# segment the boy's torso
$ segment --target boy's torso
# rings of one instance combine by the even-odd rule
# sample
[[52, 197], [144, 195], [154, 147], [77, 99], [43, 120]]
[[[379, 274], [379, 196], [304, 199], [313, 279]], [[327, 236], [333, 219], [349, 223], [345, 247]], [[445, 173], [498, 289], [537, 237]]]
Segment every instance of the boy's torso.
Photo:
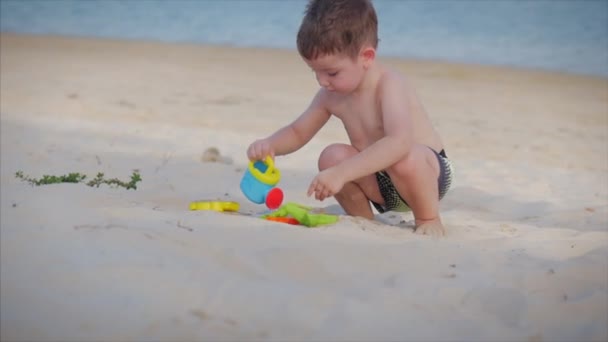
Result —
[[[368, 90], [355, 95], [351, 94], [328, 93], [326, 105], [329, 112], [341, 120], [344, 126], [352, 145], [360, 151], [373, 144], [384, 136], [384, 130], [382, 114], [382, 104], [378, 92], [379, 84]], [[414, 92], [404, 81], [402, 91], [405, 109], [404, 115], [410, 115], [411, 119], [414, 142], [428, 146], [438, 151], [444, 148], [439, 136], [433, 127], [425, 110]]]

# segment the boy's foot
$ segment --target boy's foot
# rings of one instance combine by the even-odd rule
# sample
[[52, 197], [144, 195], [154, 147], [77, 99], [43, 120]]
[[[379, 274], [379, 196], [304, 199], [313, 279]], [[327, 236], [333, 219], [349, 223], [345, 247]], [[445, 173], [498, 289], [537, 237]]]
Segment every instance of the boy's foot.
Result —
[[436, 220], [426, 221], [416, 226], [415, 231], [416, 234], [426, 235], [430, 235], [434, 237], [440, 237], [445, 236], [446, 232], [443, 225], [439, 219], [434, 219]]

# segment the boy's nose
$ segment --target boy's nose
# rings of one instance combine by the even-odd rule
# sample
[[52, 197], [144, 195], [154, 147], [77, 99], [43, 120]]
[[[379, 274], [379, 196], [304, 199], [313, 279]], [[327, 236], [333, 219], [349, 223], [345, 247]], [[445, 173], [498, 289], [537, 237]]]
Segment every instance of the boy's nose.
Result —
[[324, 87], [328, 87], [329, 86], [329, 82], [328, 82], [327, 78], [326, 78], [322, 76], [317, 74], [316, 77], [317, 80], [320, 86]]

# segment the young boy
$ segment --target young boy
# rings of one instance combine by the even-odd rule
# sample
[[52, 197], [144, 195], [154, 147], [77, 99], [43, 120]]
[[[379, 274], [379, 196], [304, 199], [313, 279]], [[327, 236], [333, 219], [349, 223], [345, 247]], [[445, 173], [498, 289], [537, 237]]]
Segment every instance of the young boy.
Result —
[[416, 233], [439, 236], [446, 234], [439, 215], [439, 201], [449, 188], [451, 180], [451, 166], [444, 152], [442, 141], [432, 125], [420, 101], [408, 81], [396, 72], [383, 66], [376, 60], [377, 36], [377, 17], [370, 0], [310, 0], [297, 37], [298, 52], [317, 77], [320, 88], [307, 109], [294, 121], [268, 137], [253, 142], [246, 151], [250, 160], [257, 160], [291, 153], [306, 145], [333, 115], [341, 120], [349, 137], [350, 144], [332, 144], [323, 150], [318, 161], [319, 172], [309, 186], [308, 193], [320, 201], [333, 195], [347, 214], [373, 219], [374, 215], [369, 202], [380, 212], [411, 208], [415, 219]]

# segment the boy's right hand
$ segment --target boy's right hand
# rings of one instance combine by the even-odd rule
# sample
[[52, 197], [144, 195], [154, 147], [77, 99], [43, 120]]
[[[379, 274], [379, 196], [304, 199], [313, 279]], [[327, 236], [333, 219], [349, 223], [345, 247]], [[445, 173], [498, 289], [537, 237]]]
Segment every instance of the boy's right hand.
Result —
[[274, 159], [275, 153], [273, 148], [270, 143], [269, 139], [259, 139], [252, 143], [249, 147], [247, 151], [247, 155], [249, 160], [253, 161], [260, 160], [264, 160], [268, 156]]

